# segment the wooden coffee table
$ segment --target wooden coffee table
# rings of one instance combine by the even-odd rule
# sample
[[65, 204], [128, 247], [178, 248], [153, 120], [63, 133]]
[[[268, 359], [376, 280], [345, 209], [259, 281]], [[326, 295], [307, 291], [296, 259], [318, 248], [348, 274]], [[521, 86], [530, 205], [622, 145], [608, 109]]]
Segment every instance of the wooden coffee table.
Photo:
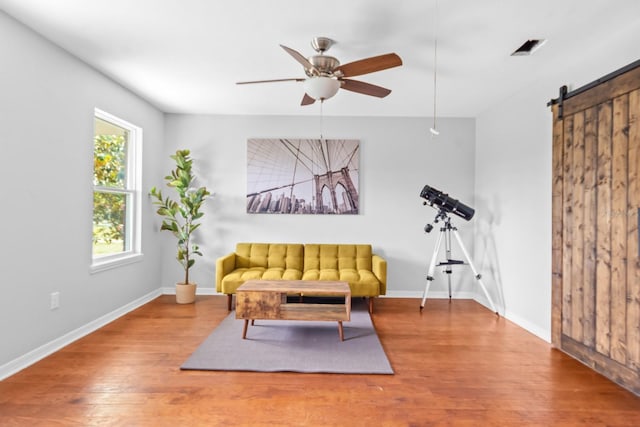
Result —
[[[350, 320], [351, 303], [351, 291], [347, 282], [329, 281], [275, 280], [248, 280], [236, 290], [236, 319], [245, 319], [242, 338], [246, 339], [249, 320], [254, 324], [254, 320], [299, 320], [322, 321], [337, 321], [340, 340], [344, 341], [343, 327], [342, 322]], [[344, 298], [344, 304], [313, 303], [297, 302], [290, 303], [286, 300], [288, 295], [311, 296], [327, 296]]]

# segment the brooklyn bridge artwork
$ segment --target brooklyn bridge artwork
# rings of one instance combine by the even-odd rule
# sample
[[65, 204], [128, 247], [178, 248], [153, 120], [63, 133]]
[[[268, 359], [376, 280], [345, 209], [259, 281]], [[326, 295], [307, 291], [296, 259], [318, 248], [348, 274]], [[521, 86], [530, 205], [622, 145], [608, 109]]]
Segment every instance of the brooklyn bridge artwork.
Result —
[[358, 182], [359, 170], [359, 140], [344, 139], [247, 139], [247, 195], [246, 208], [248, 213], [283, 214], [359, 214]]

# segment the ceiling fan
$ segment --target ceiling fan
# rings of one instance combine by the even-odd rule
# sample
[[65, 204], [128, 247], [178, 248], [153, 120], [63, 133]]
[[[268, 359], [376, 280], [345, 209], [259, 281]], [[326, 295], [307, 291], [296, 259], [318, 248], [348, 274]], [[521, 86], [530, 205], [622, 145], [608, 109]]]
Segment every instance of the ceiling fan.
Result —
[[302, 100], [301, 105], [311, 105], [317, 100], [323, 101], [335, 95], [340, 88], [362, 94], [382, 98], [391, 93], [389, 89], [349, 78], [375, 72], [402, 65], [402, 60], [397, 54], [391, 53], [359, 60], [341, 65], [337, 58], [323, 54], [336, 42], [334, 40], [324, 37], [317, 37], [312, 40], [311, 45], [318, 54], [307, 58], [295, 50], [283, 45], [279, 45], [304, 67], [306, 78], [290, 78], [267, 80], [236, 82], [239, 84], [247, 84], [291, 81], [304, 82], [305, 93]]

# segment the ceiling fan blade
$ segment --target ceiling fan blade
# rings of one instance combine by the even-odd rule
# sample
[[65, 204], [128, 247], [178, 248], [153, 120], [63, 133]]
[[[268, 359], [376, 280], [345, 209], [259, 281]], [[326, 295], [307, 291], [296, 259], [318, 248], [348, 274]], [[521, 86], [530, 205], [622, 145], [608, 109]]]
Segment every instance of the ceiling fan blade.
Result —
[[343, 89], [358, 93], [377, 97], [381, 98], [385, 97], [391, 93], [391, 90], [365, 82], [347, 79], [341, 79], [342, 84], [341, 89]]
[[301, 106], [310, 105], [314, 103], [315, 103], [315, 99], [311, 97], [305, 93], [302, 100], [301, 105]]
[[308, 59], [301, 54], [295, 50], [290, 48], [283, 45], [279, 45], [295, 59], [301, 64], [303, 65], [305, 69], [311, 70], [315, 70], [315, 67], [310, 63]]
[[334, 73], [340, 72], [343, 77], [351, 77], [366, 74], [391, 68], [402, 65], [402, 60], [397, 54], [392, 53], [382, 55], [364, 59], [341, 65], [334, 69]]
[[303, 78], [287, 78], [283, 79], [275, 79], [269, 80], [249, 81], [238, 82], [235, 84], [241, 85], [245, 84], [266, 83], [276, 82], [293, 81], [301, 82], [306, 80]]

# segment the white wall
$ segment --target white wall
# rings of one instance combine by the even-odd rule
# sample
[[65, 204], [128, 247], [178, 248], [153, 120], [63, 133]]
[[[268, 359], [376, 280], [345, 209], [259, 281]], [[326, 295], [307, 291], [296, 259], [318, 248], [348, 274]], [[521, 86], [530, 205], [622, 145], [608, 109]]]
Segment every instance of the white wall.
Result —
[[[3, 254], [0, 258], [0, 339], [0, 376], [6, 363], [164, 287], [171, 287], [183, 275], [175, 259], [171, 236], [157, 232], [159, 221], [148, 198], [143, 198], [143, 262], [92, 275], [89, 271], [91, 248], [91, 145], [94, 107], [98, 107], [144, 128], [144, 191], [163, 182], [161, 177], [172, 167], [168, 155], [183, 147], [192, 149], [200, 179], [217, 194], [206, 206], [205, 222], [198, 237], [204, 253], [192, 272], [202, 291], [213, 291], [215, 258], [231, 251], [238, 241], [367, 242], [389, 261], [389, 295], [420, 296], [438, 231], [425, 235], [421, 229], [435, 216], [435, 209], [423, 206], [418, 194], [425, 183], [443, 191], [477, 209], [470, 224], [453, 217], [500, 312], [545, 340], [550, 337], [551, 115], [546, 104], [564, 83], [576, 88], [637, 59], [640, 28], [612, 28], [609, 39], [585, 46], [584, 52], [558, 52], [548, 68], [532, 67], [532, 84], [480, 114], [476, 119], [440, 119], [441, 136], [433, 140], [428, 133], [430, 119], [396, 118], [324, 117], [324, 137], [361, 139], [360, 215], [349, 216], [246, 215], [246, 139], [253, 137], [319, 138], [319, 117], [164, 115], [139, 98], [0, 12], [0, 40], [12, 42], [0, 42], [0, 138], [4, 182], [0, 189]], [[454, 296], [484, 298], [466, 268], [454, 272]], [[446, 291], [446, 279], [439, 273], [429, 295], [442, 298]], [[48, 310], [52, 291], [61, 292], [61, 308]]]
[[[434, 248], [437, 231], [425, 235], [422, 228], [435, 217], [436, 210], [423, 204], [419, 194], [425, 183], [446, 192], [472, 206], [474, 202], [475, 121], [471, 119], [443, 119], [438, 122], [441, 134], [437, 139], [431, 138], [428, 130], [431, 123], [428, 119], [394, 118], [324, 117], [323, 136], [327, 138], [352, 138], [360, 140], [360, 214], [338, 216], [246, 214], [246, 142], [248, 138], [258, 137], [319, 138], [319, 117], [247, 116], [201, 116], [168, 114], [166, 118], [165, 171], [172, 167], [168, 156], [180, 148], [191, 148], [198, 177], [217, 195], [209, 200], [198, 240], [205, 257], [196, 261], [193, 276], [201, 288], [213, 288], [215, 283], [215, 259], [234, 250], [237, 242], [293, 242], [368, 243], [388, 261], [388, 293], [392, 295], [420, 296], [424, 288], [428, 262]], [[163, 266], [163, 286], [171, 286], [182, 277], [172, 245], [166, 243]], [[454, 296], [470, 296], [471, 274], [462, 269], [454, 278]], [[472, 250], [473, 225], [461, 219], [456, 222], [468, 248]], [[445, 280], [439, 273], [429, 295], [441, 296], [446, 287]], [[167, 234], [165, 242], [171, 241]]]
[[[593, 45], [586, 44], [583, 52], [546, 50], [547, 46], [531, 57], [531, 72], [535, 77], [533, 84], [488, 109], [477, 117], [476, 198], [480, 210], [476, 224], [476, 258], [479, 259], [488, 279], [499, 284], [502, 294], [491, 295], [501, 300], [505, 307], [507, 317], [539, 336], [549, 341], [551, 332], [551, 183], [552, 114], [546, 102], [558, 96], [559, 87], [566, 84], [571, 91], [638, 59], [637, 40], [640, 40], [640, 26], [629, 28], [611, 28], [610, 37]], [[555, 55], [555, 60], [541, 57], [543, 66], [536, 59], [536, 55]], [[552, 40], [547, 43], [553, 47]]]
[[[0, 142], [2, 157], [2, 184], [0, 188], [0, 223], [2, 227], [2, 255], [0, 259], [0, 369], [12, 361], [160, 288], [158, 237], [148, 219], [152, 212], [150, 203], [144, 203], [143, 216], [144, 261], [128, 266], [91, 275], [89, 269], [91, 259], [93, 114], [95, 106], [123, 118], [143, 128], [144, 136], [143, 180], [145, 188], [161, 173], [159, 167], [163, 137], [163, 114], [148, 104], [0, 11]], [[54, 311], [48, 308], [52, 291], [60, 291], [60, 308]]]
[[[324, 117], [324, 136], [328, 138], [356, 138], [361, 140], [360, 215], [336, 216], [247, 215], [245, 211], [246, 175], [246, 140], [251, 137], [319, 137], [319, 117], [166, 116], [136, 96], [8, 16], [0, 12], [0, 39], [12, 42], [0, 44], [0, 135], [5, 183], [0, 188], [0, 220], [3, 225], [3, 255], [0, 259], [0, 337], [0, 378], [46, 354], [96, 324], [160, 291], [161, 286], [170, 287], [183, 275], [174, 257], [174, 243], [170, 235], [158, 232], [159, 222], [148, 197], [143, 197], [143, 262], [90, 275], [91, 247], [93, 111], [96, 107], [143, 127], [143, 192], [162, 183], [162, 178], [172, 165], [168, 156], [180, 147], [192, 148], [197, 172], [216, 195], [206, 207], [205, 223], [199, 236], [205, 256], [195, 266], [194, 277], [204, 291], [213, 292], [215, 258], [231, 251], [238, 241], [367, 242], [389, 261], [389, 295], [420, 296], [424, 288], [428, 259], [431, 255], [437, 233], [423, 234], [423, 226], [432, 220], [436, 211], [423, 205], [418, 193], [426, 183], [474, 206], [475, 123], [473, 119], [442, 119], [439, 123], [442, 136], [434, 140], [428, 134], [430, 119]], [[471, 296], [469, 272], [462, 271], [453, 279], [455, 297]], [[468, 247], [472, 248], [473, 224], [460, 223], [461, 233]], [[445, 279], [439, 274], [429, 296], [444, 296]], [[60, 308], [52, 311], [49, 307], [51, 292], [60, 292]]]

